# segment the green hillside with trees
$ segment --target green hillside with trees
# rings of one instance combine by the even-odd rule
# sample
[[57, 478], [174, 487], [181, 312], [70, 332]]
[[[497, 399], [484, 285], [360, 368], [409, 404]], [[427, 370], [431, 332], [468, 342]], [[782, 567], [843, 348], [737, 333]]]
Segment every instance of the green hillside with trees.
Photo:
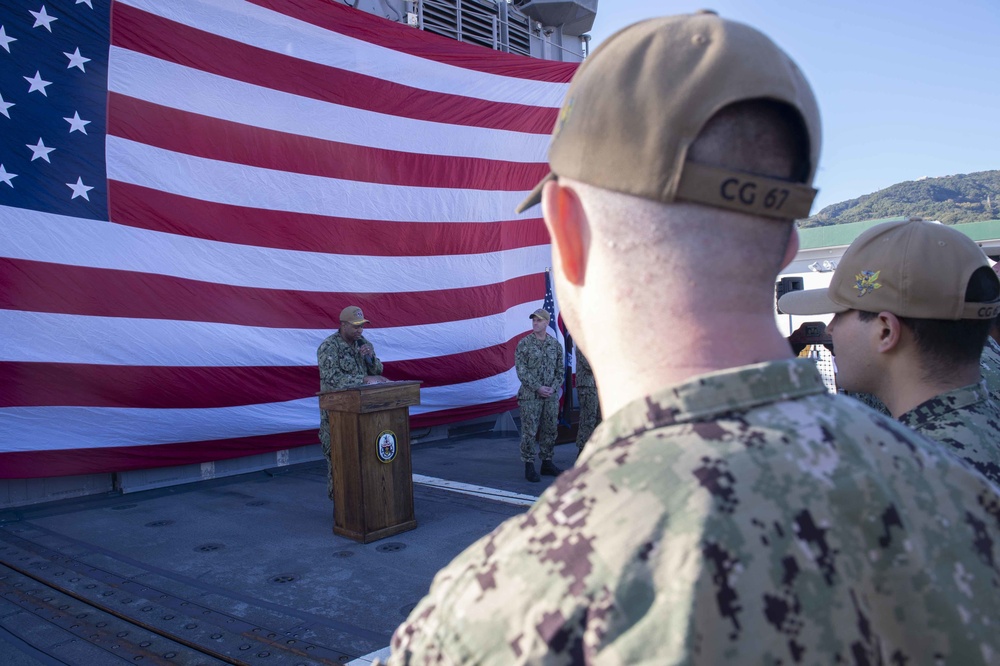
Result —
[[799, 222], [800, 228], [823, 226], [896, 217], [917, 217], [952, 224], [1000, 219], [1000, 169], [966, 174], [929, 178], [899, 183], [871, 194], [825, 207], [815, 215]]

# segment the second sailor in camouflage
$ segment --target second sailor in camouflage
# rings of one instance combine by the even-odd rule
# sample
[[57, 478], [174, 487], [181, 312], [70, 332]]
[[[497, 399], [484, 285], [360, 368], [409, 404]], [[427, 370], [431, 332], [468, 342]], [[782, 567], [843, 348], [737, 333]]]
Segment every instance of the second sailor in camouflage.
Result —
[[[547, 311], [540, 309], [530, 315], [534, 331], [519, 342], [515, 352], [515, 368], [521, 384], [517, 397], [521, 420], [521, 458], [524, 463], [533, 463], [535, 456], [535, 442], [537, 434], [539, 457], [543, 464], [542, 474], [551, 467], [558, 423], [558, 390], [563, 374], [563, 350], [559, 342], [547, 334], [546, 330], [550, 317]], [[533, 480], [532, 475], [527, 473], [529, 480]]]
[[598, 422], [599, 414], [599, 402], [595, 378], [589, 362], [582, 352], [577, 348], [576, 388], [580, 406], [578, 433], [576, 441], [578, 453], [582, 451], [586, 443], [590, 438]]
[[836, 314], [826, 327], [833, 340], [838, 370], [838, 383], [846, 389], [874, 394], [894, 417], [930, 439], [946, 445], [944, 449], [995, 482], [1000, 482], [1000, 406], [989, 394], [984, 376], [993, 376], [989, 331], [1000, 305], [1000, 281], [979, 246], [966, 235], [945, 225], [917, 220], [881, 223], [864, 231], [844, 253], [827, 290], [800, 291], [781, 296], [782, 310], [793, 314]]

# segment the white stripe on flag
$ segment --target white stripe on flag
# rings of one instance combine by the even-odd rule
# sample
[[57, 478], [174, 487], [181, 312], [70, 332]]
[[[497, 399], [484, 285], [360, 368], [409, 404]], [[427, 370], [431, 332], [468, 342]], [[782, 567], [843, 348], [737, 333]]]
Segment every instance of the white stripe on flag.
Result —
[[416, 153], [502, 160], [545, 163], [550, 136], [546, 135], [455, 125], [446, 125], [332, 104], [241, 82], [164, 61], [113, 46], [109, 73], [109, 87], [111, 91], [160, 105], [261, 128], [349, 144]]
[[[319, 427], [318, 398], [312, 397], [292, 401], [207, 409], [168, 409], [68, 407], [18, 407], [0, 408], [0, 431], [5, 435], [0, 441], [0, 452], [36, 450], [42, 448], [55, 450], [147, 445], [244, 437], [305, 430]], [[504, 373], [469, 383], [421, 389], [421, 404], [410, 408], [411, 416], [509, 398], [517, 373], [512, 369]]]
[[107, 142], [108, 175], [110, 179], [203, 200], [233, 205], [327, 216], [335, 212], [338, 216], [374, 220], [456, 222], [494, 222], [514, 218], [514, 208], [523, 200], [525, 192], [484, 191], [444, 188], [412, 187], [344, 180], [272, 170], [202, 158], [161, 149], [108, 135]]
[[156, 0], [116, 0], [142, 10], [198, 29], [274, 52], [395, 82], [429, 91], [473, 97], [498, 102], [559, 107], [565, 94], [567, 84], [536, 81], [475, 71], [437, 62], [396, 51], [327, 30], [240, 0], [201, 0], [197, 2], [164, 2]]
[[143, 272], [237, 286], [322, 292], [419, 292], [487, 285], [534, 273], [550, 259], [549, 246], [536, 246], [476, 255], [402, 257], [351, 256], [277, 249], [210, 241], [114, 224], [102, 221], [73, 218], [8, 207], [4, 211], [3, 232], [0, 236], [0, 256], [81, 266]]
[[[0, 346], [0, 361], [152, 366], [198, 367], [224, 366], [316, 366], [316, 350], [322, 340], [336, 330], [286, 329], [187, 321], [119, 318], [0, 310], [0, 331], [5, 331], [5, 338]], [[365, 330], [365, 336], [375, 345], [380, 361], [389, 362], [469, 352], [504, 343], [525, 331], [527, 318], [534, 308], [531, 302], [493, 316], [435, 324]], [[81, 344], [81, 341], [100, 341], [100, 344]]]

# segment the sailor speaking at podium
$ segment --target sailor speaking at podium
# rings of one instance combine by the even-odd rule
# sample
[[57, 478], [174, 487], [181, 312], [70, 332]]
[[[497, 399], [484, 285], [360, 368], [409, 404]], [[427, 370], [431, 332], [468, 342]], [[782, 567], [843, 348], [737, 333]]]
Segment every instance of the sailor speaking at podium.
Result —
[[[383, 383], [389, 381], [382, 376], [383, 365], [375, 353], [374, 346], [363, 335], [365, 326], [370, 322], [364, 316], [361, 308], [357, 306], [348, 306], [341, 311], [338, 331], [325, 339], [318, 348], [317, 353], [321, 392], [365, 384]], [[328, 463], [328, 494], [332, 500], [332, 476], [330, 468], [330, 433], [327, 413], [321, 409], [321, 419], [319, 435], [323, 451]]]

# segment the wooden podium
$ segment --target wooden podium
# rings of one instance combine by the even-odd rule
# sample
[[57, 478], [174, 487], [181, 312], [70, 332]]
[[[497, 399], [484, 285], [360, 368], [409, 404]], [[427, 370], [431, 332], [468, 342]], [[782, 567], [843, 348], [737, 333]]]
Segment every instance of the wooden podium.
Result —
[[320, 409], [328, 411], [330, 429], [334, 500], [334, 533], [363, 543], [367, 543], [415, 528], [408, 406], [419, 404], [419, 381], [401, 381], [357, 386], [319, 394]]

